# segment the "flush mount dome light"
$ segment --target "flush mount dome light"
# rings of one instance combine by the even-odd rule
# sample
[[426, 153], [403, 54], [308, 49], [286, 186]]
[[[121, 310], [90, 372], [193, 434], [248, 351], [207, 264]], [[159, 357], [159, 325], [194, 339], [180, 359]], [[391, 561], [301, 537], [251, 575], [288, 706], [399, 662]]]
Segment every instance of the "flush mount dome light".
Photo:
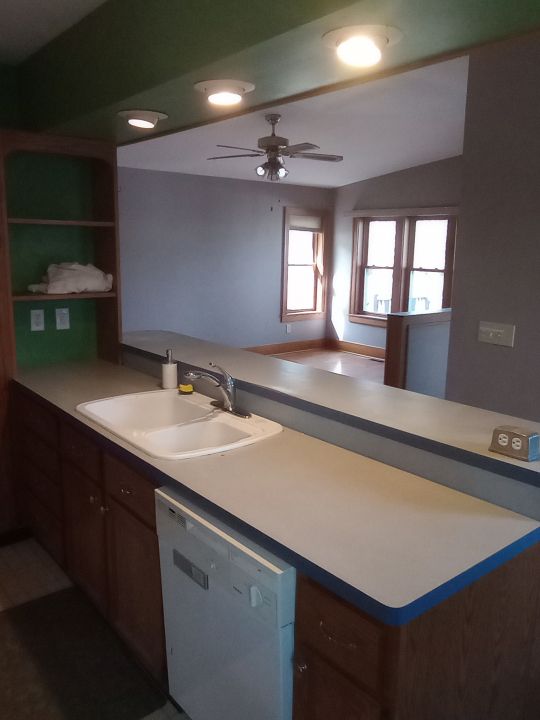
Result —
[[373, 25], [359, 25], [340, 28], [329, 32], [323, 35], [323, 40], [327, 46], [334, 48], [339, 59], [343, 62], [354, 67], [370, 67], [378, 63], [381, 59], [384, 48], [397, 43], [402, 37], [402, 33], [397, 29], [389, 26]]
[[126, 119], [129, 125], [137, 128], [146, 129], [153, 129], [159, 121], [169, 118], [167, 114], [161, 112], [148, 110], [125, 110], [118, 112], [118, 115]]
[[199, 82], [193, 86], [196, 90], [207, 95], [208, 102], [214, 105], [221, 106], [231, 106], [240, 103], [244, 94], [251, 92], [255, 89], [255, 85], [252, 83], [230, 79], [223, 79], [221, 80], [211, 80]]

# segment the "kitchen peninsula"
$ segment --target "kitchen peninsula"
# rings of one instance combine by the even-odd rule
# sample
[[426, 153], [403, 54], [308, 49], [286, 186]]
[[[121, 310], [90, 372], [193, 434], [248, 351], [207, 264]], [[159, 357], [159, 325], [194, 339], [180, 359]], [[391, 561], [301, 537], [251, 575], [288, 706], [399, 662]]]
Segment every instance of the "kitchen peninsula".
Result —
[[[89, 524], [74, 524], [68, 509], [81, 510], [81, 503], [67, 504], [58, 537], [57, 556], [62, 562], [62, 526], [66, 527], [68, 569], [97, 602], [113, 609], [112, 622], [159, 676], [159, 650], [150, 647], [152, 638], [140, 638], [126, 620], [138, 616], [129, 603], [143, 603], [152, 577], [152, 560], [143, 547], [153, 547], [150, 537], [153, 522], [152, 487], [172, 484], [193, 501], [296, 566], [302, 576], [297, 589], [295, 719], [312, 718], [314, 705], [338, 708], [362, 718], [436, 718], [534, 718], [538, 704], [535, 663], [539, 652], [538, 637], [540, 582], [536, 569], [539, 556], [540, 522], [287, 428], [279, 435], [251, 447], [184, 461], [159, 460], [149, 457], [76, 413], [75, 405], [101, 397], [157, 389], [154, 377], [101, 361], [20, 371], [16, 383], [16, 408], [27, 406], [17, 422], [38, 441], [25, 445], [20, 454], [35, 454], [41, 437], [57, 429], [59, 441], [54, 451], [69, 495], [77, 481], [100, 496], [90, 539], [79, 536]], [[133, 516], [144, 520], [145, 542], [139, 542], [139, 561], [147, 568], [143, 573], [109, 579], [110, 598], [94, 556], [98, 546], [86, 543], [107, 531], [107, 552], [117, 572], [122, 568], [121, 533], [117, 525], [120, 504], [132, 503]], [[340, 704], [321, 689], [329, 682], [339, 687]], [[118, 592], [118, 583], [130, 581], [130, 593]], [[213, 357], [238, 373], [227, 358]], [[194, 364], [194, 358], [177, 353], [178, 359]], [[118, 597], [128, 608], [118, 612]]]

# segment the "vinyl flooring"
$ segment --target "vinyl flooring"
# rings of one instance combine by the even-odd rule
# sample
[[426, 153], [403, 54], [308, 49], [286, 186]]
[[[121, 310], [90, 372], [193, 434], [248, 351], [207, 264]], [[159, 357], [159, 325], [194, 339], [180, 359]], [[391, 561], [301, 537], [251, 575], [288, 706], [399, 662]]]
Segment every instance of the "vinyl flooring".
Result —
[[382, 384], [384, 383], [384, 361], [349, 352], [331, 350], [318, 349], [314, 350], [305, 350], [278, 354], [274, 357], [310, 366], [331, 372], [351, 377], [361, 378], [365, 380]]
[[27, 540], [0, 548], [0, 720], [189, 720], [188, 716], [179, 712], [163, 693], [159, 691], [134, 661], [126, 647], [84, 595], [72, 585], [66, 575], [34, 540]]

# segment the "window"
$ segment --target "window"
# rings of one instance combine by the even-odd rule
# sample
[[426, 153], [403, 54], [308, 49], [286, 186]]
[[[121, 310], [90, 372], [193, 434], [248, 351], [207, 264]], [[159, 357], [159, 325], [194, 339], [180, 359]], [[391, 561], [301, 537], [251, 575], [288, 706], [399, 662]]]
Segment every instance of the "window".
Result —
[[387, 313], [405, 311], [414, 312], [437, 311], [450, 306], [451, 298], [456, 222], [454, 215], [398, 216], [393, 214], [386, 217], [368, 217], [355, 219], [354, 232], [350, 317], [351, 321], [385, 326]]
[[285, 213], [283, 268], [283, 289], [281, 318], [283, 322], [314, 318], [323, 316], [325, 309], [326, 279], [324, 273], [324, 236], [323, 219], [320, 214], [313, 211], [287, 208]]

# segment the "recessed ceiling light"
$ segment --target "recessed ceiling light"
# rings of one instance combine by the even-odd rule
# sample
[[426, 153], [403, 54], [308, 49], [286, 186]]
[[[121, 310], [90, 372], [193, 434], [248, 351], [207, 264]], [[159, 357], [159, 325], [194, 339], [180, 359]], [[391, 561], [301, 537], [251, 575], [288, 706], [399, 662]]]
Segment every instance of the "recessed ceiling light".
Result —
[[402, 37], [402, 33], [395, 28], [387, 26], [371, 25], [359, 25], [340, 28], [326, 33], [323, 37], [325, 44], [335, 49], [338, 57], [341, 61], [354, 67], [370, 67], [378, 63], [381, 59], [383, 49], [398, 42]]
[[168, 118], [168, 115], [162, 112], [146, 110], [125, 110], [118, 112], [118, 115], [126, 119], [129, 125], [137, 128], [146, 129], [153, 129], [159, 121]]
[[220, 80], [211, 80], [199, 82], [193, 86], [198, 91], [206, 94], [209, 103], [219, 106], [231, 106], [240, 103], [244, 94], [251, 92], [255, 89], [255, 85], [252, 83], [230, 79], [224, 79]]

